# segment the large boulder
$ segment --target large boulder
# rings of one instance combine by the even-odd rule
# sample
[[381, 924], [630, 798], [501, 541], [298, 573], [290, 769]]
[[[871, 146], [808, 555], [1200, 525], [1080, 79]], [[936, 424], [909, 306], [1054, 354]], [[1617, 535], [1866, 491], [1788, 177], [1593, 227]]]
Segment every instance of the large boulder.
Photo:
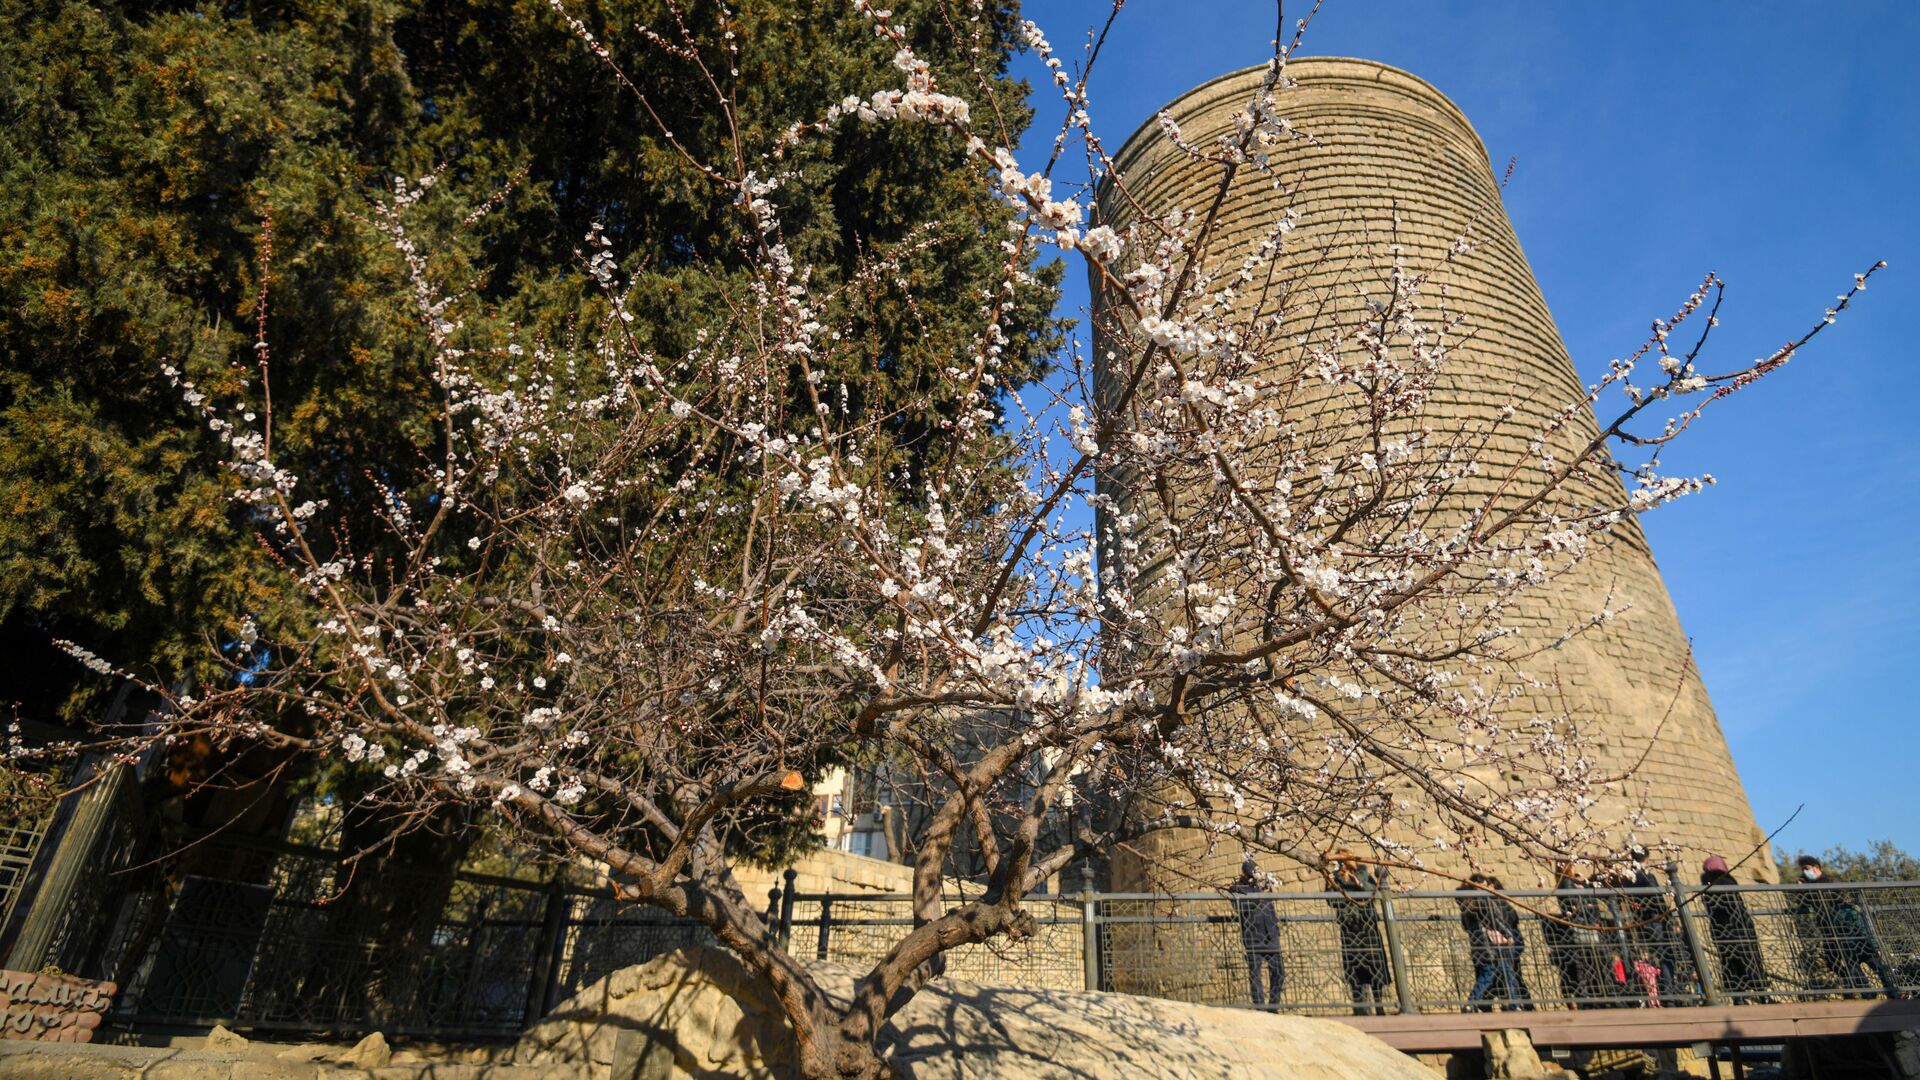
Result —
[[641, 965], [621, 969], [590, 985], [558, 1006], [523, 1036], [513, 1057], [517, 1064], [543, 1066], [586, 1064], [593, 1080], [663, 1080], [670, 1077], [791, 1077], [797, 1074], [786, 1028], [769, 992], [727, 951], [698, 947], [677, 950]]
[[[912, 1080], [1083, 1080], [1087, 1077], [1148, 1077], [1172, 1080], [1432, 1080], [1433, 1073], [1383, 1043], [1339, 1022], [1094, 992], [1018, 989], [936, 979], [891, 1020], [883, 1044]], [[717, 1076], [786, 1080], [795, 1074], [784, 1025], [768, 994], [729, 953], [712, 949], [685, 949], [615, 973], [569, 1000], [522, 1039], [515, 1060], [522, 1065], [583, 1065], [594, 1080], [681, 1080]], [[844, 1001], [855, 979], [852, 969], [823, 965], [815, 971], [828, 994]]]

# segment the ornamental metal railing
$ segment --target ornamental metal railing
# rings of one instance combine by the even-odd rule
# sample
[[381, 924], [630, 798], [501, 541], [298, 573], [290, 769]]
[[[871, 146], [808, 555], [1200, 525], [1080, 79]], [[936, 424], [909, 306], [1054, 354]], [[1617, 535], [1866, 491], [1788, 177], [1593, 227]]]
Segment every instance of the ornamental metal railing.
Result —
[[448, 1039], [512, 1038], [566, 997], [609, 973], [685, 946], [716, 942], [706, 928], [653, 911], [616, 903], [610, 890], [507, 874], [384, 870], [355, 898], [347, 892], [350, 869], [331, 848], [213, 837], [97, 882], [99, 916], [59, 964], [71, 973], [121, 984], [108, 1023], [120, 1029], [155, 1031], [203, 1030], [214, 1024], [268, 1032], [351, 1033], [371, 1030]]
[[[944, 957], [945, 976], [1004, 986], [1101, 990], [1294, 1013], [1408, 1014], [1503, 1009], [1681, 1007], [1920, 992], [1920, 882], [1866, 884], [1507, 891], [1501, 897], [1453, 892], [1186, 894], [1087, 893], [1026, 898], [1034, 932], [1023, 939], [963, 946]], [[215, 839], [103, 878], [90, 903], [98, 914], [62, 966], [84, 977], [114, 979], [123, 986], [109, 1022], [135, 1031], [204, 1029], [214, 1023], [266, 1031], [351, 1033], [373, 1029], [445, 1039], [511, 1038], [571, 994], [616, 970], [713, 937], [705, 928], [615, 900], [610, 891], [509, 873], [382, 874], [378, 889], [403, 897], [412, 917], [388, 911], [369, 921], [341, 900], [348, 870], [329, 849]], [[861, 967], [873, 963], [914, 924], [907, 896], [798, 893], [790, 879], [767, 898], [767, 915], [789, 950], [804, 958]]]
[[[1497, 897], [1479, 891], [1232, 894], [1089, 893], [1025, 899], [1036, 932], [1026, 940], [963, 946], [943, 958], [946, 976], [1002, 985], [1099, 990], [1294, 1013], [1406, 1014], [1492, 1010], [1684, 1007], [1920, 993], [1920, 882], [1869, 883], [1505, 891]], [[836, 896], [794, 893], [782, 898], [782, 931], [795, 951], [819, 960], [871, 964], [913, 923], [907, 896]]]

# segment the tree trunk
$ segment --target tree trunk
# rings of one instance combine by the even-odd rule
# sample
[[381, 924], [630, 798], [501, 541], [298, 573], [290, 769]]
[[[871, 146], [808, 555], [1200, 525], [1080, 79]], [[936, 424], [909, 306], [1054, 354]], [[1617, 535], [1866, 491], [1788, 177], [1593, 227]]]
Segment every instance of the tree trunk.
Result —
[[802, 1059], [802, 1072], [806, 1080], [897, 1080], [900, 1075], [891, 1062], [881, 1056], [872, 1040], [849, 1029], [844, 1022], [819, 1026], [821, 1037], [816, 1044], [816, 1054]]

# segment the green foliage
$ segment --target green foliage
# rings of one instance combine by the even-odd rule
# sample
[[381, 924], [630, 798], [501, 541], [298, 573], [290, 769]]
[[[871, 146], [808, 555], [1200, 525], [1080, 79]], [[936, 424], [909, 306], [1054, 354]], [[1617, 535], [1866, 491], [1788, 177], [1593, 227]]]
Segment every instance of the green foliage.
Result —
[[[899, 84], [887, 46], [838, 0], [763, 0], [732, 14], [738, 57], [706, 56], [707, 72], [631, 29], [640, 22], [676, 36], [665, 0], [610, 0], [576, 7], [640, 93], [624, 92], [546, 3], [479, 0], [140, 5], [72, 0], [0, 0], [0, 592], [0, 637], [14, 673], [0, 693], [27, 716], [74, 723], [98, 713], [104, 686], [50, 647], [64, 637], [167, 683], [228, 679], [218, 647], [246, 613], [268, 622], [295, 607], [216, 463], [219, 451], [156, 371], [166, 357], [215, 395], [239, 390], [234, 364], [252, 361], [264, 227], [271, 220], [272, 256], [266, 285], [276, 456], [332, 507], [338, 543], [368, 548], [383, 484], [414, 490], [435, 450], [425, 352], [392, 255], [364, 220], [369, 197], [395, 174], [440, 176], [435, 204], [450, 226], [504, 191], [502, 206], [434, 253], [440, 271], [477, 284], [496, 317], [567, 336], [588, 300], [576, 248], [592, 222], [603, 223], [637, 288], [635, 334], [665, 354], [691, 345], [741, 266], [749, 232], [725, 190], [688, 163], [687, 155], [725, 167], [733, 141], [762, 150], [795, 118], [815, 117], [840, 98]], [[981, 292], [1000, 260], [1005, 209], [989, 201], [950, 138], [898, 126], [849, 129], [796, 152], [782, 203], [789, 247], [825, 281], [867, 291], [861, 369], [827, 373], [884, 422], [909, 460], [936, 451], [941, 424], [962, 407], [939, 396], [943, 374], [978, 323]], [[937, 74], [1015, 137], [1027, 118], [1020, 88], [1003, 77], [1015, 21], [1008, 5], [971, 24], [929, 1], [895, 5]], [[1010, 353], [1022, 378], [1037, 377], [1058, 329], [1048, 316], [1057, 272], [1041, 270], [1019, 298]], [[874, 252], [895, 252], [901, 267], [887, 288], [862, 284], [855, 268]], [[716, 105], [708, 72], [734, 102], [735, 126]], [[894, 405], [932, 390], [933, 406], [899, 413]], [[719, 19], [716, 5], [688, 5], [690, 21]]]
[[[1897, 846], [1890, 839], [1870, 843], [1863, 851], [1855, 851], [1842, 846], [1835, 846], [1818, 855], [1828, 880], [1841, 881], [1920, 881], [1920, 860]], [[1790, 855], [1781, 850], [1778, 860], [1781, 881], [1786, 882], [1797, 880], [1799, 873], [1797, 859], [1807, 852], [1797, 851]]]
[[405, 76], [384, 33], [363, 19], [326, 19], [270, 25], [209, 10], [149, 13], [49, 0], [25, 0], [0, 6], [0, 110], [0, 351], [0, 625], [15, 666], [7, 691], [31, 718], [76, 720], [96, 712], [103, 686], [51, 651], [48, 639], [66, 637], [170, 681], [210, 673], [208, 639], [278, 598], [208, 439], [156, 371], [164, 357], [229, 393], [228, 363], [251, 347], [257, 239], [270, 205], [280, 238], [272, 294], [282, 446], [297, 460], [311, 460], [324, 445], [365, 461], [398, 457], [422, 384], [392, 334], [400, 311], [364, 285], [376, 253], [352, 217], [376, 150], [399, 142], [407, 109]]
[[36, 771], [23, 768], [16, 761], [0, 762], [0, 831], [31, 831], [38, 828], [52, 813], [66, 774], [60, 770]]

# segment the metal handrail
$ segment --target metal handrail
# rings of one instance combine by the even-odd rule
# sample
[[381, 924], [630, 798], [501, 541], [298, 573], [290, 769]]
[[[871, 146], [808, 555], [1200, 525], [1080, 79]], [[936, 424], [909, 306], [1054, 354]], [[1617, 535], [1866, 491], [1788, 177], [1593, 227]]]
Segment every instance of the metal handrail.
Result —
[[[1828, 882], [1700, 887], [1667, 876], [1665, 887], [1514, 889], [1496, 893], [1391, 887], [1351, 891], [1032, 894], [1021, 899], [1036, 933], [1019, 943], [1002, 939], [963, 947], [948, 954], [947, 976], [998, 985], [1116, 991], [1251, 1008], [1250, 967], [1273, 964], [1261, 1009], [1412, 1014], [1503, 1005], [1543, 1008], [1619, 1007], [1657, 1002], [1677, 1006], [1920, 990], [1920, 882]], [[325, 917], [338, 851], [303, 844], [214, 836], [204, 842], [266, 853], [237, 886], [271, 890], [272, 919], [176, 927], [177, 916], [156, 895], [156, 930], [104, 945], [146, 951], [113, 958], [137, 973], [113, 1021], [153, 1029], [216, 1020], [240, 1027], [348, 1031], [374, 1027], [464, 1037], [507, 1036], [602, 975], [688, 944], [716, 944], [705, 927], [619, 900], [609, 887], [460, 870], [457, 899], [441, 912], [431, 945], [403, 958]], [[775, 933], [790, 949], [851, 964], [876, 962], [917, 919], [908, 893], [800, 892], [788, 876], [765, 908]], [[405, 1016], [370, 1017], [361, 998], [329, 988], [350, 983], [367, 963], [415, 963], [422, 1002]], [[225, 997], [156, 990], [153, 972], [180, 963], [180, 948], [222, 949], [224, 969], [250, 971]], [[1501, 958], [1470, 939], [1460, 900], [1492, 899], [1509, 903], [1526, 947]], [[1242, 932], [1249, 903], [1272, 905], [1276, 940], [1270, 950]], [[942, 906], [980, 900], [972, 888], [947, 893]], [[1725, 922], [1739, 907], [1750, 928]], [[239, 950], [252, 966], [224, 958]]]
[[[1415, 1012], [1488, 1008], [1497, 1003], [1477, 996], [1489, 965], [1508, 1007], [1591, 1008], [1655, 1003], [1677, 1007], [1920, 990], [1920, 882], [1845, 882], [1696, 886], [1681, 881], [1669, 866], [1665, 885], [1560, 889], [1322, 891], [1033, 894], [1021, 900], [1043, 932], [1075, 937], [1036, 946], [988, 943], [949, 953], [949, 974], [990, 979], [1049, 979], [1051, 985], [1107, 989], [1225, 1005], [1250, 1005], [1248, 980], [1260, 949], [1239, 931], [1247, 905], [1270, 904], [1288, 989], [1281, 1001], [1254, 1007], [1295, 1011]], [[795, 893], [785, 908], [790, 925], [816, 935], [818, 956], [855, 962], [879, 958], [889, 941], [884, 929], [914, 924], [909, 895]], [[1482, 899], [1505, 905], [1520, 933], [1500, 970], [1498, 949], [1470, 942], [1462, 902]], [[820, 902], [833, 904], [830, 927], [807, 909]], [[1071, 952], [1084, 961], [1078, 971], [1067, 972]], [[945, 905], [978, 898], [947, 894]]]

